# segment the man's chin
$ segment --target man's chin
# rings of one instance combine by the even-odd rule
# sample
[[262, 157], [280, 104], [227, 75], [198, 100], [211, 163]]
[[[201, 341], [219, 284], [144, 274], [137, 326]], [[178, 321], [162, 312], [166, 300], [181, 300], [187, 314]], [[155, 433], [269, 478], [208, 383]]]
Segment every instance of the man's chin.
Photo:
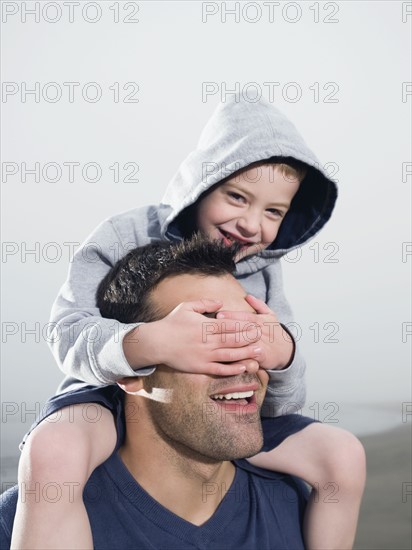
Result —
[[254, 456], [260, 452], [264, 442], [263, 439], [263, 434], [261, 429], [249, 430], [244, 426], [242, 432], [237, 435], [227, 433], [221, 440], [223, 444], [219, 445], [217, 440], [211, 449], [212, 452], [208, 454], [219, 460], [229, 461], [248, 458]]
[[238, 448], [233, 448], [229, 451], [223, 452], [220, 454], [216, 453], [213, 458], [219, 461], [231, 461], [250, 458], [254, 456], [260, 452], [262, 448], [263, 444], [263, 437], [258, 444], [254, 445], [249, 445], [244, 447]]

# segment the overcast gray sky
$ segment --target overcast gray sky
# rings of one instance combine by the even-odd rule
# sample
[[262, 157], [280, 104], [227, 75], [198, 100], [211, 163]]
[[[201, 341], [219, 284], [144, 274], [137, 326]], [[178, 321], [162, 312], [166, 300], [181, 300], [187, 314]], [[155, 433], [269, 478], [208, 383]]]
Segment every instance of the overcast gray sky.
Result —
[[295, 314], [296, 334], [308, 364], [308, 406], [327, 411], [328, 403], [377, 404], [411, 402], [410, 345], [412, 338], [410, 286], [412, 255], [410, 228], [410, 193], [412, 174], [410, 150], [412, 89], [410, 49], [411, 2], [132, 2], [107, 2], [37, 2], [2, 2], [2, 241], [2, 400], [15, 417], [51, 396], [62, 377], [46, 344], [46, 331], [51, 305], [67, 274], [72, 251], [105, 217], [143, 204], [158, 203], [167, 184], [186, 155], [195, 147], [199, 134], [218, 102], [235, 89], [251, 98], [264, 95], [290, 117], [314, 151], [338, 181], [340, 194], [333, 219], [316, 239], [283, 262], [286, 292]]

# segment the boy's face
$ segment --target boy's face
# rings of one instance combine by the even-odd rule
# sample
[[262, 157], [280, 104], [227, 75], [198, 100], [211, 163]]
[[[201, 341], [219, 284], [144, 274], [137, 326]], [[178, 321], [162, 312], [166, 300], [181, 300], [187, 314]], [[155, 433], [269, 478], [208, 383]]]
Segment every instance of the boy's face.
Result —
[[275, 239], [281, 224], [300, 185], [299, 180], [288, 176], [284, 176], [278, 166], [274, 164], [260, 164], [235, 175], [218, 186], [200, 200], [196, 214], [197, 228], [212, 239], [219, 239], [228, 245], [238, 241], [242, 246], [239, 257], [252, 255], [269, 246]]

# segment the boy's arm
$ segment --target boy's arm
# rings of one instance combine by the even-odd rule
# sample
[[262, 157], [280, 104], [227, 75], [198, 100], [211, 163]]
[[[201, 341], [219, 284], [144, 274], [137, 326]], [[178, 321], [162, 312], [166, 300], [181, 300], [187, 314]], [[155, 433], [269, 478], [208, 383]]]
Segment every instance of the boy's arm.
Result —
[[273, 417], [296, 412], [304, 406], [306, 397], [306, 386], [304, 376], [306, 365], [304, 359], [300, 354], [298, 348], [296, 348], [294, 358], [291, 364], [286, 368], [282, 370], [268, 370], [269, 378], [269, 382], [265, 399], [262, 409], [262, 415]]
[[[294, 341], [295, 346], [294, 355], [291, 363], [286, 368], [279, 370], [269, 370], [268, 373], [270, 378], [265, 400], [262, 410], [262, 416], [279, 416], [283, 414], [293, 413], [300, 409], [304, 406], [306, 397], [306, 386], [305, 377], [306, 363], [300, 352], [296, 341]], [[275, 313], [280, 322], [287, 330], [289, 324], [293, 322], [292, 310], [284, 294], [282, 277], [281, 262], [277, 259], [267, 267], [265, 271], [266, 289], [266, 303]], [[293, 339], [293, 336], [288, 329], [289, 334]]]
[[[255, 358], [254, 342], [245, 345], [234, 336], [234, 328], [225, 322], [219, 326], [219, 331], [204, 342], [202, 332], [205, 320], [203, 313], [216, 311], [222, 304], [203, 299], [198, 302], [188, 302], [180, 305], [162, 320], [150, 323], [125, 324], [111, 319], [102, 318], [96, 304], [96, 291], [101, 281], [115, 263], [135, 247], [145, 245], [155, 239], [159, 239], [156, 211], [132, 211], [102, 223], [75, 254], [70, 267], [69, 275], [53, 306], [51, 318], [52, 334], [48, 341], [61, 370], [75, 379], [94, 385], [103, 385], [117, 382], [121, 378], [136, 376], [137, 368], [140, 375], [153, 373], [155, 364], [162, 363], [182, 371], [221, 375], [239, 374], [244, 371], [243, 361]], [[64, 391], [75, 381], [66, 379], [59, 391]], [[234, 341], [227, 345], [220, 332], [228, 332], [228, 341]], [[186, 349], [187, 353], [182, 358], [181, 349]], [[193, 356], [198, 359], [193, 363]]]
[[126, 248], [110, 219], [101, 224], [74, 255], [70, 268], [68, 277], [53, 305], [50, 322], [53, 329], [49, 344], [61, 370], [66, 374], [90, 384], [99, 385], [111, 383], [123, 377], [135, 374], [124, 356], [122, 342], [125, 335], [139, 324], [124, 324], [113, 320], [102, 318], [96, 304], [95, 294], [99, 283], [114, 264], [137, 244], [132, 242]]

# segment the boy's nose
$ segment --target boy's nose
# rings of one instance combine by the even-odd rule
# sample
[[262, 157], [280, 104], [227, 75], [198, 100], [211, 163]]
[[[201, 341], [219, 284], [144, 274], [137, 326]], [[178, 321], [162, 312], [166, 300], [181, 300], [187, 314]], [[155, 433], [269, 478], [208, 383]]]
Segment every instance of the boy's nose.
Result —
[[239, 218], [237, 223], [239, 231], [241, 232], [242, 236], [249, 237], [255, 236], [260, 230], [260, 216], [250, 213]]

